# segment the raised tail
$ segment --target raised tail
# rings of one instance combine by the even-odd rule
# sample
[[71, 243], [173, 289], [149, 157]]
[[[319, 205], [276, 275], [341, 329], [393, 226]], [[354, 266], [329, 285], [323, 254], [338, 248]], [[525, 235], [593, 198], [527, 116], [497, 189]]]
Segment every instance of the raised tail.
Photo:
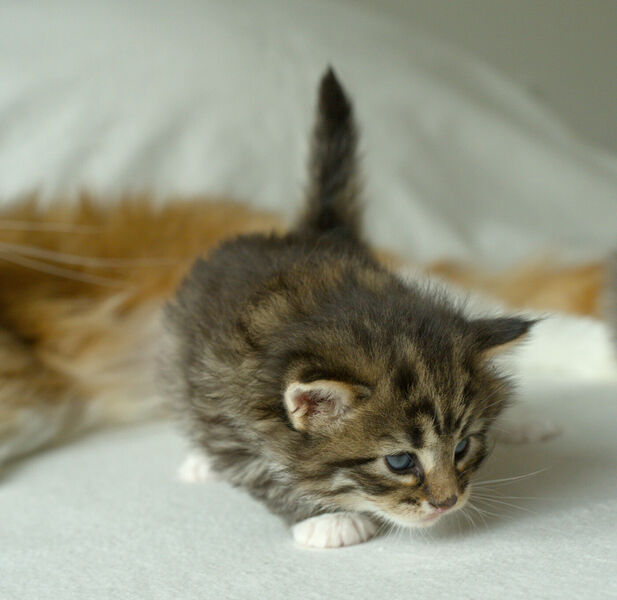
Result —
[[307, 191], [307, 206], [299, 227], [319, 233], [333, 231], [348, 236], [358, 238], [360, 230], [360, 219], [359, 198], [361, 185], [359, 180], [357, 152], [357, 144], [358, 134], [354, 119], [352, 105], [333, 70], [329, 68], [322, 78], [319, 86], [317, 113], [309, 159], [309, 179]]

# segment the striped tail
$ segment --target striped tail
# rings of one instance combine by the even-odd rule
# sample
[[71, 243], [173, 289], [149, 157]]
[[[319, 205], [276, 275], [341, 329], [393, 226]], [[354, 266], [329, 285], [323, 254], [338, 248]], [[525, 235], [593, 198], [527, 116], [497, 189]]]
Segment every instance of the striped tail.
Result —
[[321, 80], [319, 89], [317, 113], [313, 134], [309, 163], [309, 182], [307, 192], [307, 205], [305, 213], [300, 223], [300, 227], [318, 233], [333, 231], [354, 238], [359, 238], [360, 224], [359, 196], [361, 187], [358, 174], [357, 143], [358, 136], [351, 103], [333, 71], [330, 67]]

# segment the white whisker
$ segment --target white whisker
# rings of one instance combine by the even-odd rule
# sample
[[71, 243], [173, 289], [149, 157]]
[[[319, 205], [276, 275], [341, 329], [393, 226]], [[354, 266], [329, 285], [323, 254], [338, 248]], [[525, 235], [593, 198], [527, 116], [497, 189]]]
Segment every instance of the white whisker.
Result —
[[474, 482], [474, 487], [480, 487], [489, 485], [494, 484], [498, 484], [503, 485], [507, 484], [534, 476], [544, 472], [548, 470], [547, 468], [543, 468], [533, 472], [526, 474], [511, 477], [489, 480]]
[[478, 525], [477, 524], [470, 513], [465, 513], [466, 516], [471, 523], [474, 530], [476, 530], [478, 529]]
[[0, 250], [5, 250], [8, 252], [30, 257], [39, 258], [45, 260], [79, 266], [83, 266], [95, 268], [122, 268], [130, 266], [141, 266], [145, 267], [164, 266], [174, 265], [180, 262], [178, 259], [154, 258], [139, 258], [133, 259], [111, 258], [87, 257], [44, 249], [29, 245], [4, 242], [0, 242]]
[[481, 508], [474, 505], [470, 503], [469, 506], [478, 512], [493, 518], [497, 517], [498, 518], [503, 516], [504, 515], [498, 513], [492, 512], [484, 508]]
[[488, 528], [488, 524], [485, 515], [484, 511], [481, 510], [477, 507], [470, 503], [469, 504], [469, 508], [473, 509], [479, 516], [481, 518], [485, 528]]
[[35, 231], [84, 234], [93, 233], [100, 231], [99, 227], [66, 223], [43, 222], [16, 220], [0, 220], [0, 230], [15, 231]]
[[519, 506], [515, 504], [499, 500], [499, 499], [484, 497], [486, 498], [475, 498], [479, 502], [487, 502], [504, 506], [533, 514], [537, 514], [536, 512], [525, 507]]
[[[472, 527], [473, 528], [475, 528], [475, 523], [474, 525], [473, 521], [467, 512], [465, 508], [464, 508], [462, 509], [461, 509], [460, 513]], [[460, 529], [460, 524], [459, 527]]]
[[5, 261], [11, 263], [52, 275], [65, 278], [108, 287], [126, 288], [129, 287], [125, 282], [105, 277], [88, 274], [63, 268], [30, 258], [25, 257], [5, 252], [0, 247], [0, 259]]
[[546, 498], [535, 497], [523, 496], [505, 496], [500, 494], [499, 495], [497, 491], [491, 490], [489, 488], [485, 488], [481, 491], [488, 491], [493, 493], [493, 495], [484, 494], [478, 493], [475, 489], [473, 493], [474, 497], [483, 498], [493, 498], [496, 494], [500, 499], [513, 500], [546, 500]]

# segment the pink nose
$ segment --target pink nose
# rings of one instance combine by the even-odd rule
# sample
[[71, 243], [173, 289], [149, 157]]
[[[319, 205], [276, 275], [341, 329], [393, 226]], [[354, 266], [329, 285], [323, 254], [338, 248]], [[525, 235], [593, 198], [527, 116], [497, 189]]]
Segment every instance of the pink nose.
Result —
[[443, 500], [436, 500], [432, 497], [428, 499], [428, 503], [433, 507], [439, 512], [443, 512], [449, 509], [455, 505], [458, 499], [457, 495], [453, 495]]

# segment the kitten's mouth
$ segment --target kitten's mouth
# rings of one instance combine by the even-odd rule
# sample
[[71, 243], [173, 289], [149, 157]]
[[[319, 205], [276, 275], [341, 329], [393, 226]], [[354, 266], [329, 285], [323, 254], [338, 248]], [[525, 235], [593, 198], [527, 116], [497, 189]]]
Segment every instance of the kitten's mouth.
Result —
[[439, 519], [445, 515], [453, 514], [461, 506], [457, 505], [458, 506], [447, 509], [436, 509], [427, 514], [419, 515], [409, 518], [403, 519], [390, 517], [391, 520], [402, 526], [414, 528], [423, 528], [432, 526], [439, 521]]
[[428, 515], [421, 518], [420, 523], [422, 526], [427, 525], [431, 525], [438, 521], [441, 517], [455, 511], [451, 510], [442, 510], [438, 509]]
[[457, 504], [451, 507], [447, 508], [436, 508], [429, 514], [425, 516], [420, 519], [420, 523], [423, 524], [430, 525], [434, 523], [441, 517], [447, 514], [451, 514], [455, 512], [460, 506], [459, 502]]

